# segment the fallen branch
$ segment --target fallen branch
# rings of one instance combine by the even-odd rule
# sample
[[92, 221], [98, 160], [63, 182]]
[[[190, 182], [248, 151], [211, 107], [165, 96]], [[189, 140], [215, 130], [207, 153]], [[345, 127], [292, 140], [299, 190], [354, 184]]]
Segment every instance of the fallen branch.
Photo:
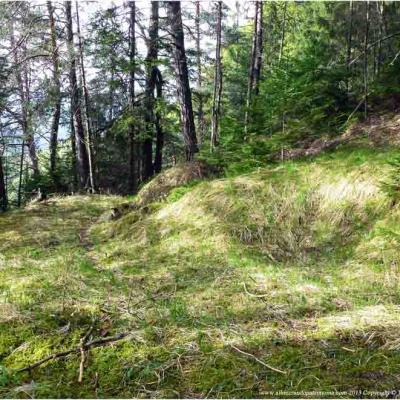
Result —
[[265, 367], [271, 370], [282, 374], [286, 374], [287, 372], [276, 368], [269, 365], [262, 361], [252, 354], [248, 353], [243, 351], [231, 344], [229, 345], [236, 351], [251, 358], [259, 363]]
[[78, 383], [82, 383], [83, 380], [84, 364], [86, 360], [86, 351], [84, 347], [86, 344], [93, 330], [94, 326], [92, 325], [81, 340], [80, 343], [80, 347], [81, 359], [79, 371]]
[[396, 32], [394, 33], [389, 35], [383, 38], [377, 40], [373, 42], [368, 45], [366, 51], [361, 52], [359, 55], [352, 60], [350, 61], [349, 66], [350, 66], [356, 61], [363, 56], [374, 46], [378, 43], [381, 42], [385, 41], [395, 36], [400, 35], [400, 32]]
[[246, 294], [252, 297], [259, 298], [265, 298], [269, 296], [269, 294], [258, 294], [260, 295], [256, 294], [250, 293], [247, 289], [246, 283], [244, 281], [243, 284], [244, 290]]
[[[30, 371], [35, 368], [49, 361], [64, 357], [70, 354], [77, 353], [81, 352], [82, 346], [80, 346], [75, 348], [61, 352], [55, 353], [48, 356], [40, 360], [35, 363], [22, 368], [17, 370], [16, 372], [21, 372]], [[93, 347], [97, 347], [102, 346], [109, 343], [121, 340], [129, 335], [129, 333], [121, 333], [115, 336], [112, 336], [101, 339], [97, 339], [86, 343], [83, 347], [84, 350], [86, 350]]]

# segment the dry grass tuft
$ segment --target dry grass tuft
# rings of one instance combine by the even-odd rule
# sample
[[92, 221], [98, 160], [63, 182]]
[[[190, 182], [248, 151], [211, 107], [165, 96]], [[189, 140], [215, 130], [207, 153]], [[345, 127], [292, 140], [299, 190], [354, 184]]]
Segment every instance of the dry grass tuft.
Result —
[[[398, 333], [399, 317], [400, 214], [398, 206], [392, 207], [378, 184], [387, 155], [357, 150], [322, 157], [311, 163], [290, 162], [237, 177], [191, 183], [187, 179], [198, 179], [199, 173], [170, 170], [142, 191], [142, 207], [129, 208], [116, 220], [98, 217], [106, 210], [121, 206], [127, 199], [98, 196], [80, 196], [55, 199], [28, 209], [0, 216], [0, 358], [0, 397], [16, 397], [13, 389], [23, 386], [27, 377], [14, 375], [12, 370], [27, 365], [54, 352], [77, 346], [90, 325], [94, 325], [93, 336], [101, 337], [129, 331], [135, 332], [135, 339], [90, 351], [82, 385], [77, 385], [79, 358], [75, 355], [52, 362], [34, 371], [35, 397], [109, 398], [114, 397], [194, 397], [261, 398], [270, 390], [322, 390], [387, 389], [393, 387], [393, 376], [400, 362]], [[287, 373], [282, 375], [268, 366]], [[166, 201], [159, 202], [169, 192]]]
[[143, 206], [155, 201], [159, 201], [167, 197], [170, 191], [175, 188], [196, 180], [202, 180], [215, 175], [216, 171], [211, 167], [201, 161], [194, 161], [196, 162], [180, 164], [166, 170], [158, 175], [141, 189], [137, 197], [137, 203], [139, 206]]

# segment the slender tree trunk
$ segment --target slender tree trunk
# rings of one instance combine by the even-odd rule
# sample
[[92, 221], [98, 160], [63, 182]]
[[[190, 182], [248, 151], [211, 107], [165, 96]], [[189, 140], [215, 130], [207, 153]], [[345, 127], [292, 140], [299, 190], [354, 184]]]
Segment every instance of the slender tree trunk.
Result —
[[[135, 1], [130, 1], [129, 4], [130, 9], [129, 30], [129, 59], [130, 63], [129, 84], [129, 101], [131, 115], [133, 119], [135, 115], [135, 75], [136, 65], [135, 67], [136, 59], [136, 37], [135, 33], [136, 15], [136, 6]], [[138, 148], [136, 141], [136, 137], [135, 122], [131, 122], [129, 125], [129, 176], [128, 183], [130, 192], [133, 193], [137, 192], [140, 160]]]
[[245, 115], [244, 127], [245, 139], [248, 133], [249, 115], [253, 88], [254, 84], [255, 74], [255, 62], [257, 54], [257, 36], [258, 26], [259, 8], [260, 2], [256, 0], [255, 5], [254, 28], [253, 34], [252, 47], [249, 65], [248, 80]]
[[351, 65], [350, 66], [352, 49], [353, 29], [353, 21], [354, 7], [353, 0], [350, 0], [349, 5], [349, 26], [348, 31], [347, 46], [346, 67], [347, 71], [346, 88], [347, 94], [347, 98], [349, 98], [350, 89], [350, 85], [351, 77], [350, 79]]
[[[11, 43], [13, 50], [13, 60], [16, 65], [16, 77], [21, 107], [21, 126], [24, 139], [23, 143], [28, 147], [28, 151], [31, 162], [33, 173], [36, 178], [40, 175], [35, 143], [33, 134], [31, 131], [30, 116], [30, 112], [28, 107], [30, 98], [28, 70], [28, 62], [23, 63], [22, 68], [20, 64], [18, 54], [18, 47], [16, 46], [14, 32], [14, 24], [12, 19], [10, 23]], [[25, 41], [22, 47], [23, 50], [22, 59], [27, 58], [26, 43]]]
[[112, 121], [114, 117], [114, 97], [115, 97], [114, 93], [114, 89], [115, 69], [115, 58], [113, 54], [111, 57], [111, 64], [110, 68], [111, 68], [110, 80], [112, 84], [110, 85], [109, 86], [109, 118], [108, 116], [109, 121]]
[[73, 182], [72, 180], [73, 187], [72, 191], [75, 191], [79, 186], [79, 181], [77, 171], [77, 154], [75, 137], [74, 116], [72, 110], [73, 109], [72, 105], [72, 101], [71, 100], [70, 111], [70, 137], [71, 145], [72, 161], [71, 168], [72, 166]]
[[146, 128], [145, 137], [143, 143], [143, 179], [146, 181], [154, 175], [153, 154], [153, 142], [155, 127], [155, 119], [154, 110], [155, 102], [154, 93], [156, 84], [157, 74], [158, 42], [159, 9], [159, 5], [158, 1], [151, 1], [151, 10], [149, 30], [148, 50], [146, 60], [146, 76], [145, 99], [145, 130]]
[[263, 1], [259, 2], [258, 11], [259, 15], [258, 16], [258, 24], [256, 34], [256, 54], [254, 70], [254, 86], [253, 88], [255, 97], [259, 95], [259, 87], [261, 76], [262, 65], [263, 45]]
[[[236, 14], [235, 16], [236, 18], [235, 25], [237, 29], [239, 28], [240, 14], [241, 7], [240, 5], [240, 1], [235, 1]], [[239, 35], [238, 37], [237, 44], [239, 41]]]
[[370, 6], [369, 4], [369, 0], [365, 1], [365, 26], [364, 49], [364, 116], [366, 120], [368, 113], [368, 49], [369, 27], [369, 10]]
[[53, 70], [53, 88], [52, 88], [54, 99], [54, 107], [50, 135], [50, 173], [54, 184], [57, 188], [59, 185], [59, 179], [56, 172], [57, 153], [58, 141], [58, 134], [61, 106], [60, 76], [59, 63], [59, 58], [54, 16], [54, 8], [51, 1], [47, 1], [47, 6], [49, 17], [49, 24], [51, 40], [51, 46]]
[[[23, 86], [25, 93], [25, 102], [23, 115], [24, 133], [25, 131], [26, 143], [28, 148], [28, 152], [31, 163], [31, 166], [33, 171], [33, 175], [36, 179], [40, 176], [38, 159], [37, 156], [36, 145], [34, 135], [32, 130], [31, 117], [32, 117], [31, 112], [29, 109], [30, 99], [30, 79], [28, 70], [29, 66], [29, 61], [26, 63], [24, 63], [23, 70]], [[26, 47], [24, 53], [24, 58], [26, 58]]]
[[71, 110], [73, 117], [74, 123], [75, 141], [77, 161], [77, 165], [79, 180], [80, 189], [86, 188], [90, 184], [89, 179], [89, 160], [86, 141], [85, 140], [84, 127], [82, 117], [80, 94], [77, 81], [76, 68], [76, 59], [74, 47], [74, 39], [72, 21], [71, 1], [64, 1], [67, 26], [67, 43], [68, 47], [70, 68], [69, 73], [71, 97]]
[[25, 150], [25, 139], [22, 140], [20, 159], [19, 172], [18, 192], [17, 197], [17, 206], [21, 208], [22, 200], [22, 191], [23, 171], [24, 166]]
[[192, 98], [189, 81], [187, 62], [184, 41], [184, 36], [181, 12], [181, 1], [167, 1], [168, 10], [167, 17], [171, 32], [172, 38], [173, 51], [175, 75], [177, 84], [177, 92], [180, 106], [183, 136], [186, 148], [186, 161], [193, 161], [194, 155], [198, 150], [193, 111]]
[[219, 139], [219, 125], [220, 109], [222, 90], [222, 73], [221, 50], [222, 22], [222, 1], [217, 1], [217, 14], [216, 37], [216, 53], [215, 60], [214, 83], [213, 101], [212, 110], [211, 139], [211, 151], [218, 145]]
[[3, 157], [1, 153], [0, 155], [0, 210], [5, 211], [7, 210], [8, 201], [7, 200], [7, 191], [6, 186], [5, 173], [3, 167]]
[[[280, 48], [278, 62], [278, 64], [280, 64], [283, 56], [285, 40], [286, 30], [287, 10], [287, 8], [288, 2], [285, 2], [284, 5], [284, 13], [283, 18], [281, 35]], [[262, 16], [262, 11], [261, 14]]]
[[[377, 74], [377, 49], [375, 45], [372, 48], [372, 55], [373, 66], [372, 68], [374, 78]], [[374, 28], [373, 33], [373, 41], [376, 42], [376, 31]]]
[[[157, 108], [155, 116], [156, 140], [156, 144], [154, 165], [154, 169], [155, 173], [161, 172], [162, 166], [162, 155], [164, 143], [164, 134], [161, 123], [161, 114], [159, 108]], [[161, 73], [157, 67], [157, 77], [156, 86], [157, 102], [161, 101], [163, 96], [162, 89], [163, 85], [163, 81]]]
[[384, 2], [382, 1], [377, 1], [376, 3], [378, 15], [379, 15], [379, 41], [378, 45], [377, 64], [377, 75], [379, 75], [382, 62], [382, 41], [384, 34], [384, 27], [383, 12]]
[[[390, 6], [389, 2], [383, 1], [382, 2], [382, 18], [384, 34], [385, 37], [389, 35], [389, 26], [387, 17], [387, 12], [385, 12], [385, 8], [386, 10], [388, 6]], [[393, 50], [392, 45], [390, 40], [386, 42], [386, 43], [388, 54], [393, 54]]]
[[76, 7], [77, 29], [80, 67], [82, 79], [83, 92], [84, 108], [84, 118], [86, 134], [86, 142], [88, 158], [89, 174], [89, 183], [91, 192], [94, 193], [95, 191], [94, 167], [93, 146], [93, 142], [91, 132], [90, 116], [89, 103], [89, 94], [87, 85], [84, 65], [83, 48], [83, 43], [80, 28], [79, 12], [78, 1], [75, 2]]
[[196, 1], [196, 16], [195, 20], [196, 34], [196, 53], [197, 75], [197, 89], [198, 97], [197, 126], [199, 144], [200, 142], [201, 144], [204, 137], [204, 125], [205, 127], [203, 104], [202, 81], [202, 71], [201, 56], [202, 52], [201, 47], [201, 42], [200, 19], [200, 1]]

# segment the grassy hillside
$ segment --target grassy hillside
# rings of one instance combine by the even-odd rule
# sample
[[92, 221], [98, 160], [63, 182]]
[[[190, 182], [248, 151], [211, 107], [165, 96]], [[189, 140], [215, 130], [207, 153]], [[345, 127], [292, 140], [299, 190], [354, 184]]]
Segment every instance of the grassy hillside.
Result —
[[[389, 146], [374, 148], [361, 142], [311, 160], [286, 162], [231, 178], [201, 181], [173, 189], [166, 197], [139, 209], [132, 209], [115, 221], [100, 216], [104, 211], [127, 201], [123, 198], [99, 196], [60, 198], [0, 217], [0, 396], [9, 397], [280, 397], [275, 391], [326, 391], [389, 390], [399, 385], [400, 342], [398, 338], [399, 320], [400, 205], [394, 205], [380, 189], [380, 183], [388, 173], [388, 161], [398, 150]], [[77, 383], [80, 355], [76, 354], [49, 362], [29, 373], [13, 372], [52, 353], [76, 347], [91, 325], [93, 339], [129, 331], [126, 339], [90, 351], [84, 370], [83, 383]]]

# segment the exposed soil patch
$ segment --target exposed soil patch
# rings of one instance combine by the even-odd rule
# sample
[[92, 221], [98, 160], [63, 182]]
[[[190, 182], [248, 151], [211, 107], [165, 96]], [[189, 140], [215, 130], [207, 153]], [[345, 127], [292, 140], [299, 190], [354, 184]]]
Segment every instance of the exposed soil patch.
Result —
[[293, 160], [305, 157], [315, 156], [325, 151], [333, 150], [339, 146], [347, 143], [353, 140], [363, 137], [367, 137], [370, 145], [374, 147], [382, 147], [390, 145], [400, 146], [400, 114], [393, 115], [372, 115], [366, 121], [355, 124], [343, 134], [335, 138], [319, 138], [315, 140], [307, 140], [300, 143], [298, 147], [290, 149], [283, 149], [272, 158], [276, 160]]

